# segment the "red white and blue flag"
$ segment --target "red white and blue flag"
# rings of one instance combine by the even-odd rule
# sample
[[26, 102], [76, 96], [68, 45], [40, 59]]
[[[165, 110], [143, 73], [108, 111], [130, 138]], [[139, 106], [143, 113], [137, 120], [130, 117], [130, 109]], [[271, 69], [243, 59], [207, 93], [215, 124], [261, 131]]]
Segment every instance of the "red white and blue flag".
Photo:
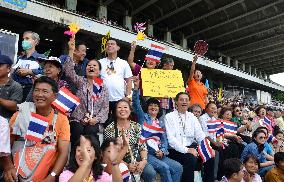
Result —
[[145, 56], [145, 60], [153, 61], [158, 62], [160, 62], [162, 57], [164, 53], [165, 47], [159, 46], [160, 45], [151, 44], [151, 48], [148, 51], [147, 55]]
[[217, 131], [221, 126], [222, 128], [222, 122], [219, 120], [215, 120], [213, 121], [207, 122], [207, 126], [208, 130], [209, 133], [213, 133], [217, 132]]
[[153, 139], [157, 141], [160, 141], [160, 137], [161, 139], [163, 132], [164, 134], [164, 129], [160, 127], [151, 125], [146, 122], [144, 122], [141, 133], [140, 142], [141, 143], [143, 143], [150, 139]]
[[101, 78], [95, 77], [93, 79], [93, 92], [92, 97], [94, 100], [95, 101], [99, 99], [100, 95], [101, 91], [102, 93], [103, 84], [103, 80]]
[[31, 113], [30, 121], [27, 132], [26, 133], [25, 139], [37, 142], [41, 142], [43, 138], [44, 133], [47, 127], [49, 122], [47, 117], [42, 116], [35, 113]]
[[224, 128], [219, 128], [216, 133], [216, 137], [217, 139], [221, 139], [224, 138], [224, 132], [225, 134]]
[[60, 111], [64, 113], [70, 112], [70, 113], [74, 111], [74, 110], [80, 103], [80, 99], [76, 96], [71, 93], [67, 88], [63, 87], [59, 90], [59, 91], [57, 99], [52, 103], [53, 106]]
[[119, 167], [121, 168], [122, 166], [121, 173], [123, 181], [124, 182], [129, 182], [130, 178], [130, 173], [127, 167], [125, 165], [125, 167], [120, 165]]
[[263, 122], [266, 126], [270, 127], [272, 122], [269, 118], [265, 116]]
[[215, 157], [215, 152], [210, 145], [210, 141], [206, 138], [204, 138], [201, 142], [201, 143], [198, 147], [198, 151], [199, 155], [202, 159], [203, 163], [210, 159], [211, 158]]
[[269, 135], [267, 141], [267, 143], [271, 143], [275, 144], [279, 142], [278, 141], [277, 138], [270, 134]]
[[237, 124], [233, 122], [224, 120], [223, 123], [225, 133], [232, 134], [236, 134], [237, 132]]

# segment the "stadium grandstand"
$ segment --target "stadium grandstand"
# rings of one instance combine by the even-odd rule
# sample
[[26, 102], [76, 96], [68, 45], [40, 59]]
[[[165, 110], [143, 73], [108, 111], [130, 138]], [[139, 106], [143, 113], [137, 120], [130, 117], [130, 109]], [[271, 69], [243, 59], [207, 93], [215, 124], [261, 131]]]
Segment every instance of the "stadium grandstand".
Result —
[[[66, 47], [67, 38], [62, 33], [71, 22], [77, 22], [81, 29], [76, 38], [88, 43], [88, 58], [99, 58], [105, 56], [100, 53], [101, 38], [109, 31], [112, 37], [121, 41], [121, 47], [120, 56], [126, 58], [130, 48], [130, 43], [135, 40], [136, 34], [133, 30], [133, 23], [138, 22], [147, 22], [146, 33], [148, 37], [143, 41], [138, 42], [137, 58], [142, 64], [146, 51], [150, 48], [150, 44], [154, 42], [167, 46], [166, 56], [174, 59], [176, 63], [174, 68], [182, 71], [185, 80], [188, 76], [188, 72], [194, 55], [192, 51], [194, 43], [198, 40], [205, 40], [209, 45], [209, 51], [198, 62], [198, 67], [204, 73], [204, 79], [208, 79], [212, 90], [217, 89], [222, 85], [224, 90], [230, 95], [252, 95], [253, 100], [267, 103], [271, 101], [271, 93], [284, 91], [284, 87], [271, 81], [269, 75], [284, 72], [283, 60], [284, 38], [283, 32], [284, 0], [278, 0], [150, 0], [96, 0], [28, 0], [26, 8], [20, 8], [6, 0], [0, 0], [0, 28], [5, 32], [12, 32], [21, 36], [25, 30], [31, 30], [40, 33], [41, 41], [37, 49], [41, 53], [51, 50], [51, 56], [59, 56]], [[263, 94], [265, 98], [261, 99]]]

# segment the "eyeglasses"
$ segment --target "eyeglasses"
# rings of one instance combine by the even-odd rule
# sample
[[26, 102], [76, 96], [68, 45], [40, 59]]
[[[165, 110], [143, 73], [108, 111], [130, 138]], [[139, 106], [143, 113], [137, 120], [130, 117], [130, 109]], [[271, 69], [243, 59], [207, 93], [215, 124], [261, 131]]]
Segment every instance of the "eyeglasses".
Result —
[[267, 138], [268, 137], [261, 137], [263, 136], [259, 137], [259, 140], [263, 140]]

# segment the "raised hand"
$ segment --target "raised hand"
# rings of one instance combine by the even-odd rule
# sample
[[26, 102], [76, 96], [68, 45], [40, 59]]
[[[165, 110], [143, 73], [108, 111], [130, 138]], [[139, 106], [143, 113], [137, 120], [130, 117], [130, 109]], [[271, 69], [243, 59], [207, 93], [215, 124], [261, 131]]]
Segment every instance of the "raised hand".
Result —
[[132, 78], [134, 85], [134, 89], [137, 90], [139, 89], [139, 85], [140, 81], [138, 76], [133, 76]]
[[81, 136], [80, 139], [80, 152], [82, 159], [82, 165], [86, 165], [91, 168], [94, 160], [95, 159], [95, 155], [90, 155], [95, 152], [93, 148], [87, 149], [87, 139], [83, 136]]

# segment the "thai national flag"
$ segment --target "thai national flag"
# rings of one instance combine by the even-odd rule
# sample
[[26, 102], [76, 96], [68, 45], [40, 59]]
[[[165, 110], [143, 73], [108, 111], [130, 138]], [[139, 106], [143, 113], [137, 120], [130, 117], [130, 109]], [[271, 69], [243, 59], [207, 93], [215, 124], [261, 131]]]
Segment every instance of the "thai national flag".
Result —
[[102, 91], [103, 85], [103, 80], [101, 78], [95, 77], [93, 79], [93, 92], [92, 97], [94, 100], [95, 102], [98, 98], [99, 99], [101, 91]]
[[160, 61], [164, 53], [165, 47], [159, 46], [160, 45], [151, 44], [151, 48], [150, 49], [145, 57], [145, 60], [153, 61], [157, 62], [161, 62]]
[[277, 138], [276, 139], [273, 135], [269, 134], [267, 141], [267, 143], [274, 143], [272, 144], [278, 143]]
[[67, 88], [63, 87], [59, 90], [59, 91], [57, 99], [52, 103], [53, 106], [60, 111], [64, 113], [71, 112], [80, 104], [80, 99], [76, 96], [71, 93]]
[[202, 159], [203, 163], [210, 159], [211, 158], [215, 157], [215, 152], [210, 145], [210, 141], [206, 138], [204, 138], [201, 142], [201, 143], [198, 147], [198, 151], [199, 155]]
[[48, 118], [42, 116], [35, 113], [31, 113], [31, 116], [29, 126], [25, 137], [28, 141], [29, 140], [37, 142], [40, 142], [43, 138], [44, 133], [48, 125]]
[[271, 123], [272, 123], [270, 119], [269, 118], [265, 116], [263, 122], [265, 125], [269, 127], [270, 125], [271, 127]]
[[213, 121], [207, 122], [207, 126], [209, 134], [210, 133], [214, 133], [222, 126], [222, 122], [219, 120], [215, 120]]
[[130, 178], [130, 173], [128, 169], [123, 169], [125, 170], [121, 171], [121, 175], [122, 175], [123, 182], [129, 182]]
[[225, 134], [224, 129], [223, 127], [221, 128], [219, 128], [216, 133], [216, 137], [217, 139], [224, 138], [224, 132]]
[[225, 133], [232, 134], [236, 134], [237, 132], [237, 124], [233, 122], [224, 120], [223, 122], [224, 128]]
[[153, 139], [159, 141], [162, 136], [163, 132], [164, 134], [164, 130], [163, 128], [151, 125], [146, 122], [144, 122], [141, 133], [140, 142], [140, 143], [144, 143], [145, 142], [149, 139]]

